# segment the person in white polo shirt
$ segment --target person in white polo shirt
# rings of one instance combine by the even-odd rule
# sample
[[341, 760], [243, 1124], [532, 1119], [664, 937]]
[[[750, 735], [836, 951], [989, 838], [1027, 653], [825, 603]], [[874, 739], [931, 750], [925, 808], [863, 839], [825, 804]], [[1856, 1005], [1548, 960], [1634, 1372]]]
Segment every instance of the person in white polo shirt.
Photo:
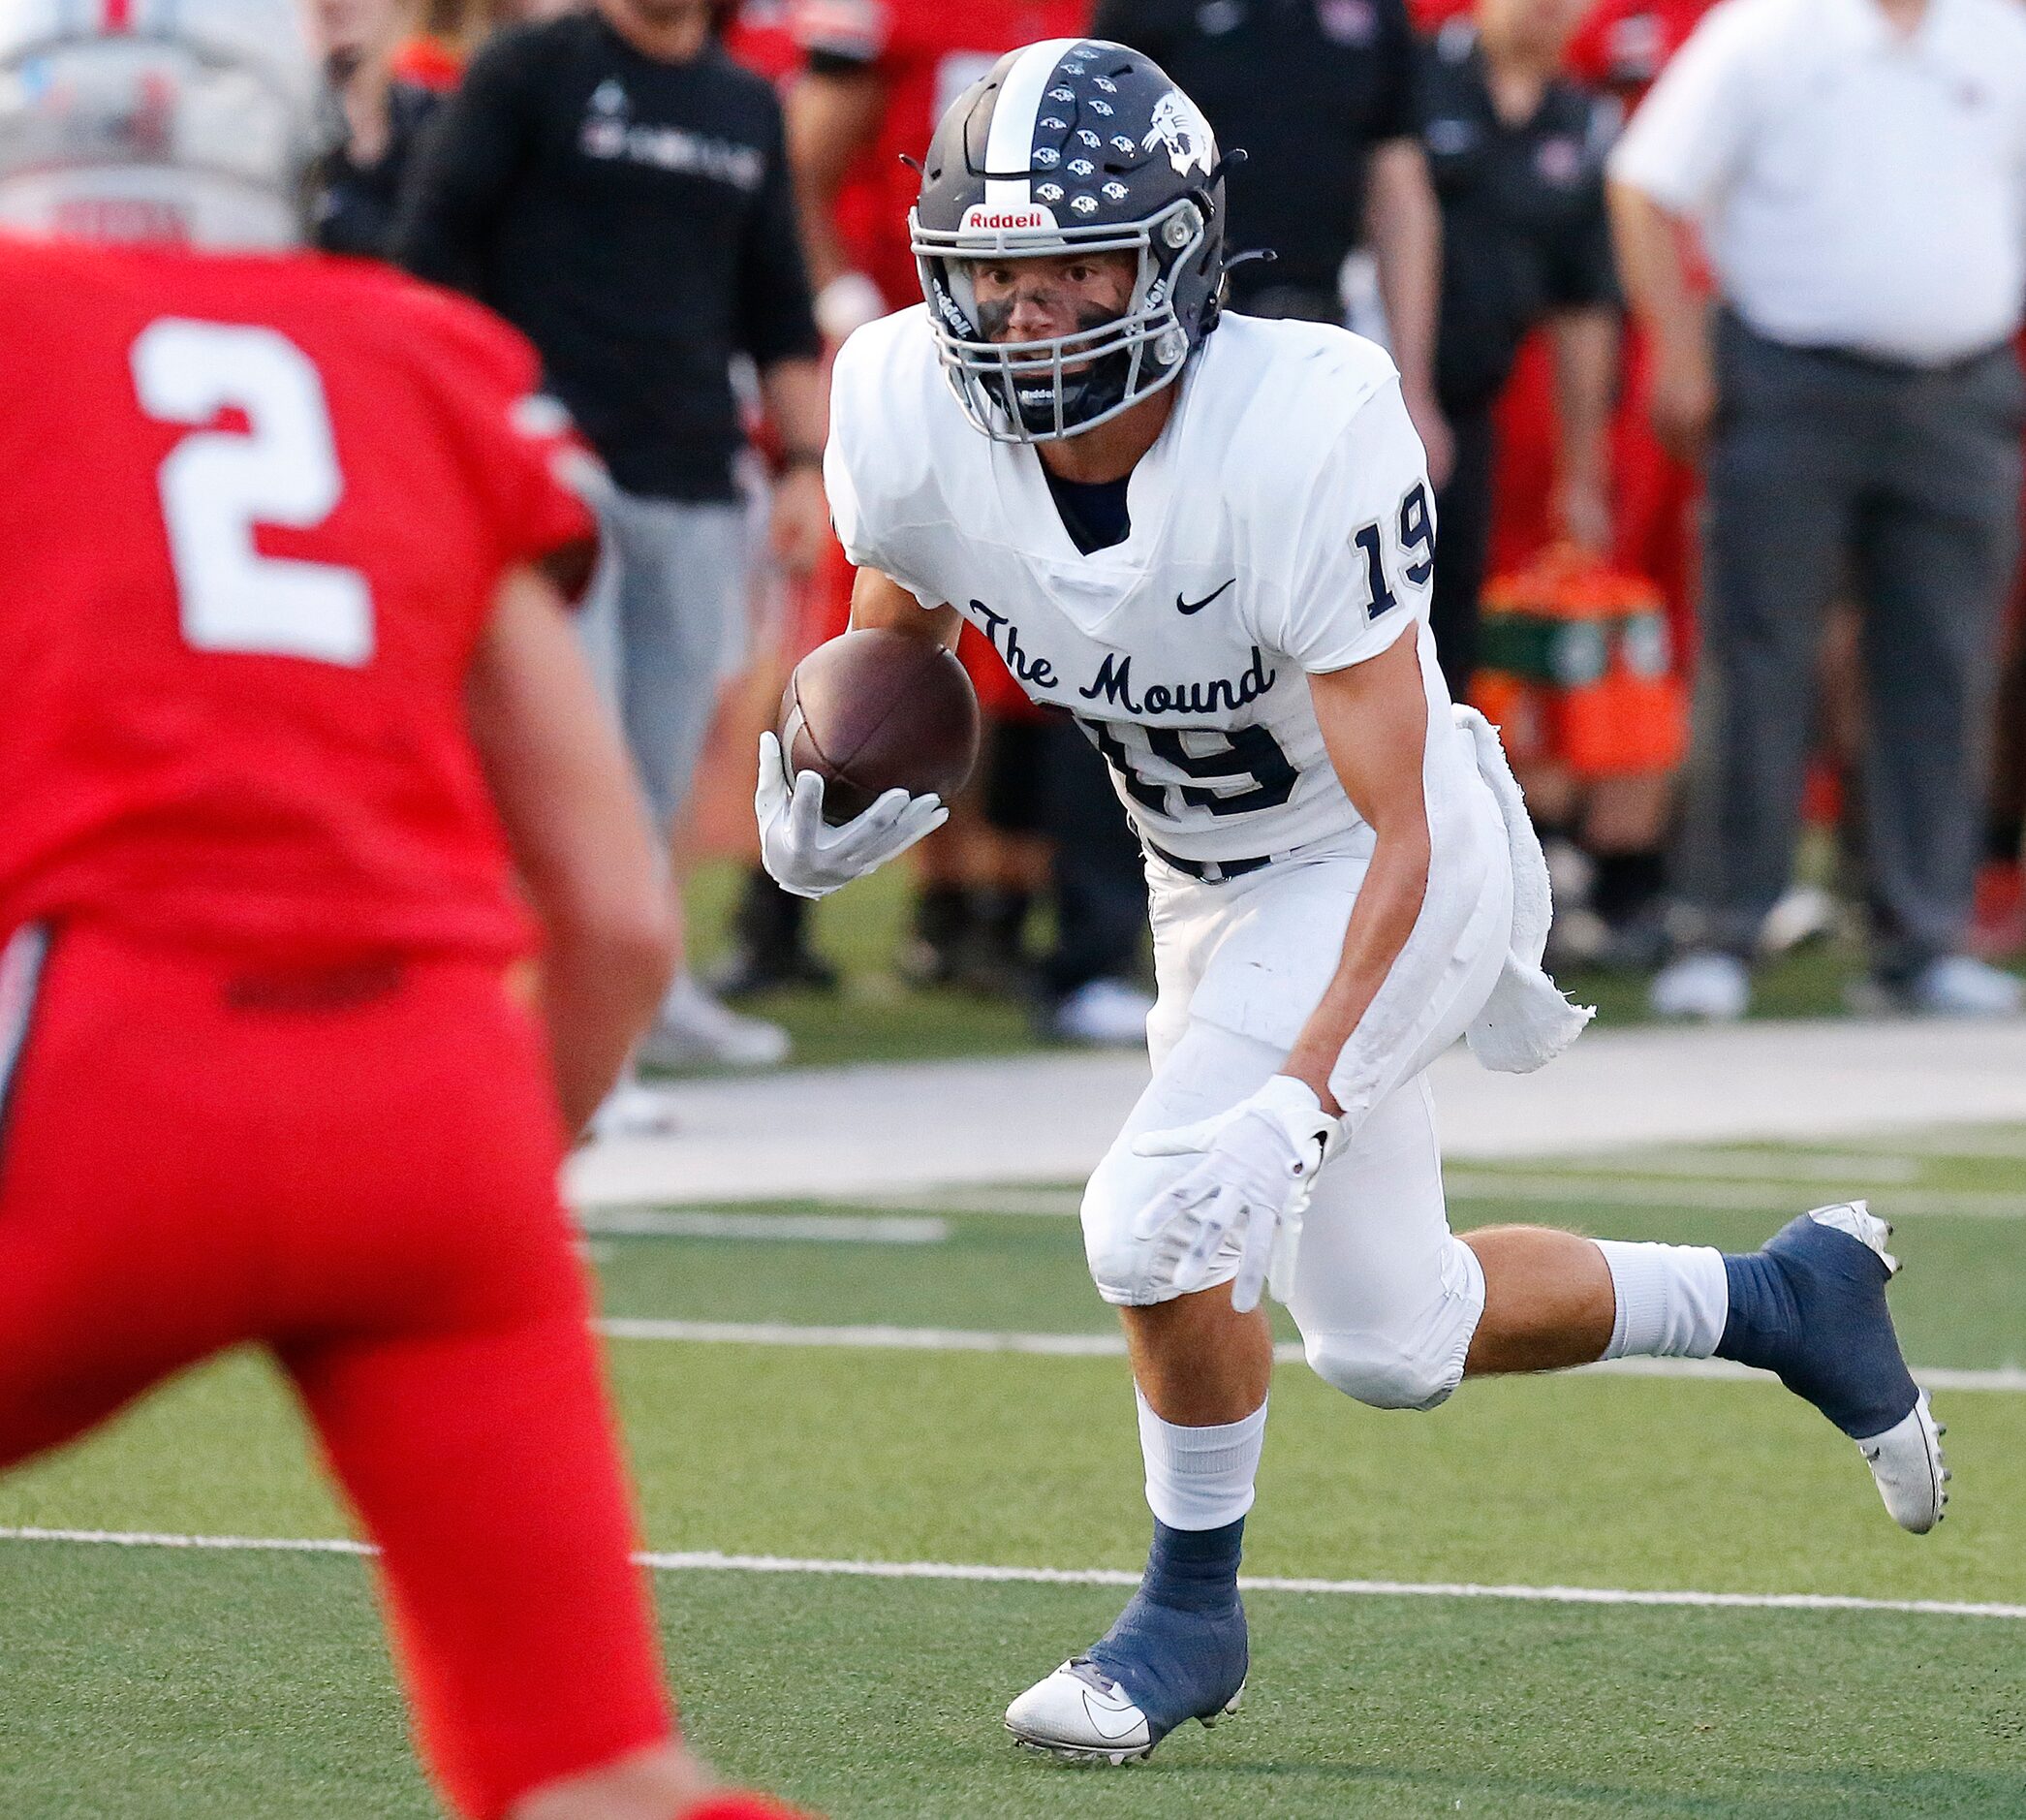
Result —
[[[1960, 952], [1971, 903], [2003, 600], [2016, 558], [2025, 386], [2010, 345], [2026, 302], [2026, 8], [2016, 0], [1724, 0], [1705, 16], [1633, 120], [1610, 160], [1612, 213], [1626, 291], [1657, 349], [1650, 411], [1670, 450], [1707, 463], [1708, 531], [1703, 614], [1707, 683], [1699, 709], [1714, 841], [1704, 888], [1708, 946], [1679, 957], [1654, 983], [1657, 1010], [1715, 1020], [1743, 1014], [1758, 930], [1792, 875], [1822, 613], [1840, 588], [1862, 606], [1868, 747], [1865, 812], [1873, 921], [1871, 1004], [1943, 1015], [2002, 1015], [2019, 1009], [2020, 985]], [[1690, 276], [1690, 227], [1699, 231], [1720, 299], [1713, 321]]]

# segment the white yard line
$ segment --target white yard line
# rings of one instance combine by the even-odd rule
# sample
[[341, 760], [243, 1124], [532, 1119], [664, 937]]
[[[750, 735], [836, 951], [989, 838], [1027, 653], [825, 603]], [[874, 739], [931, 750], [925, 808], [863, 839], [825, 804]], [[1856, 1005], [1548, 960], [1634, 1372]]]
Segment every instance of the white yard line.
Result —
[[[1776, 1381], [1770, 1373], [1720, 1359], [1625, 1358], [1574, 1368], [1579, 1375], [1750, 1380], [1770, 1385]], [[1981, 1392], [2008, 1394], [2026, 1393], [2026, 1368], [2010, 1365], [1989, 1368], [1938, 1367], [1914, 1365], [1909, 1368], [1921, 1387], [1944, 1393]]]
[[923, 1245], [945, 1243], [951, 1233], [946, 1218], [823, 1213], [798, 1215], [708, 1210], [670, 1211], [635, 1208], [599, 1208], [582, 1210], [577, 1219], [582, 1232], [601, 1237], [651, 1237], [876, 1244]]
[[903, 1190], [892, 1195], [840, 1202], [836, 1205], [890, 1208], [913, 1207], [932, 1208], [948, 1213], [1003, 1216], [1075, 1216], [1080, 1212], [1081, 1187], [972, 1187], [954, 1186]]
[[[599, 1332], [608, 1338], [642, 1341], [740, 1344], [783, 1348], [830, 1348], [1109, 1358], [1127, 1355], [1122, 1334], [1026, 1333], [870, 1325], [811, 1326], [783, 1323], [741, 1323], [614, 1317], [597, 1322]], [[1771, 1375], [1726, 1360], [1622, 1359], [1576, 1368], [1579, 1373], [1775, 1382]], [[1931, 1390], [2026, 1393], [2026, 1368], [2007, 1366], [1993, 1369], [1913, 1367], [1917, 1379]], [[1273, 1349], [1278, 1363], [1300, 1364], [1305, 1356], [1299, 1342], [1282, 1342]]]
[[1928, 1162], [1886, 1149], [1875, 1152], [1801, 1150], [1774, 1151], [1701, 1150], [1687, 1148], [1665, 1148], [1596, 1157], [1550, 1158], [1531, 1167], [1567, 1173], [1747, 1181], [1769, 1183], [1831, 1183], [1909, 1184], [1918, 1179]]
[[[2026, 1605], [1995, 1602], [1886, 1599], [1844, 1595], [1400, 1582], [1272, 1576], [1241, 1576], [1240, 1585], [1247, 1591], [1366, 1597], [1432, 1597], [1579, 1605], [1851, 1612], [2026, 1620]], [[712, 1551], [645, 1552], [635, 1557], [644, 1566], [667, 1572], [711, 1571], [867, 1579], [1132, 1587], [1141, 1581], [1138, 1572], [1102, 1569], [1061, 1569], [923, 1561], [895, 1562], [735, 1554]], [[153, 1549], [368, 1555], [376, 1551], [355, 1540], [329, 1538], [261, 1538], [12, 1526], [0, 1527], [0, 1541]]]
[[1880, 1154], [1920, 1158], [1948, 1157], [2026, 1161], [2026, 1129], [2009, 1128], [1957, 1131], [1947, 1130], [1885, 1131], [1870, 1139], [1852, 1135], [1845, 1143], [1876, 1147]]
[[[1800, 1211], [1808, 1196], [1795, 1194], [1785, 1182], [1667, 1180], [1659, 1177], [1451, 1169], [1445, 1174], [1446, 1194], [1452, 1201], [1517, 1201], [1554, 1205], [1654, 1207], [1792, 1214]], [[2012, 1220], [2026, 1218], [2026, 1196], [1996, 1191], [1960, 1190], [1950, 1191], [1889, 1188], [1873, 1196], [1876, 1211], [1888, 1219], [1945, 1217]], [[1863, 1191], [1860, 1181], [1848, 1184], [1854, 1193]]]
[[[1785, 1218], [1834, 1190], [1871, 1198], [1886, 1216], [2026, 1219], [2026, 1196], [1992, 1190], [1921, 1190], [1894, 1186], [1878, 1172], [1777, 1170], [1754, 1177], [1741, 1166], [1695, 1171], [1612, 1158], [1593, 1164], [1530, 1164], [1506, 1172], [1451, 1165], [1444, 1176], [1447, 1195], [1452, 1202], [1520, 1201], [1549, 1205], [1678, 1208], [1683, 1209], [1755, 1212]], [[1068, 1188], [985, 1188], [952, 1187], [836, 1201], [840, 1208], [931, 1207], [953, 1215], [1068, 1217], [1079, 1212], [1080, 1191]]]
[[849, 1326], [812, 1326], [610, 1317], [595, 1324], [605, 1337], [631, 1340], [747, 1344], [764, 1346], [1099, 1357], [1124, 1356], [1126, 1349], [1122, 1334], [1035, 1334], [870, 1325]]

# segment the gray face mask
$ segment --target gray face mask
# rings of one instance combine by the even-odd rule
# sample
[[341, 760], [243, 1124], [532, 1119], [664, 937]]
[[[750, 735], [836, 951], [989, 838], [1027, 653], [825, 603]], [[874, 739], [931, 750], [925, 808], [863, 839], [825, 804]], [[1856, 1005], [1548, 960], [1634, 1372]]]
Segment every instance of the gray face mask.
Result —
[[[963, 231], [931, 231], [912, 222], [912, 238], [930, 310], [928, 326], [953, 391], [976, 426], [996, 440], [1034, 443], [1081, 434], [1178, 377], [1192, 345], [1174, 311], [1173, 274], [1201, 248], [1208, 224], [1193, 201], [1180, 200], [1149, 221], [1087, 230], [1052, 231], [1037, 243], [972, 247]], [[1074, 329], [1027, 342], [1004, 339], [1018, 294], [985, 304], [976, 298], [970, 265], [978, 259], [1059, 256], [1078, 252], [1132, 252], [1138, 262], [1131, 298], [1121, 311], [1077, 304]]]
[[[1121, 350], [1084, 360], [1076, 369], [1063, 371], [1060, 387], [1062, 412], [1071, 422], [1086, 422], [1122, 401], [1132, 367], [1131, 356]], [[1044, 432], [1054, 424], [1057, 408], [1057, 388], [1051, 367], [1037, 362], [1035, 386], [1022, 386], [1017, 367], [1006, 375], [1000, 388], [1004, 401], [1029, 432]], [[980, 330], [985, 340], [1015, 350], [1015, 362], [1019, 341], [1007, 339], [1006, 329], [1020, 296], [1015, 295], [977, 306]], [[1074, 304], [1075, 335], [1082, 335], [1121, 321], [1123, 313], [1085, 300]], [[1048, 300], [1048, 292], [1041, 290], [1038, 300]]]

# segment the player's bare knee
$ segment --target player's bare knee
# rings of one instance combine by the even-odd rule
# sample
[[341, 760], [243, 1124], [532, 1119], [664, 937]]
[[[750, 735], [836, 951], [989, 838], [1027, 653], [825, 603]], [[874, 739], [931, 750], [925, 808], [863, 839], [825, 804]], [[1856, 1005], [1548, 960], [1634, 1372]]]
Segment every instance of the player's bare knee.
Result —
[[1309, 1366], [1329, 1385], [1356, 1400], [1373, 1408], [1425, 1411], [1446, 1400], [1462, 1377], [1463, 1352], [1456, 1348], [1408, 1350], [1381, 1334], [1334, 1333], [1307, 1335], [1303, 1346]]

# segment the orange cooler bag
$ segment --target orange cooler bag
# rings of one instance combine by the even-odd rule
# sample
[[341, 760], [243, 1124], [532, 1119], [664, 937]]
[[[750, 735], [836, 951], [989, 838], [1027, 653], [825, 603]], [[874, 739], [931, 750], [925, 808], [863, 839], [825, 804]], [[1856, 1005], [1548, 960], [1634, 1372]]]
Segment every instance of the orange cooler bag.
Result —
[[1475, 705], [1501, 730], [1515, 764], [1559, 762], [1586, 780], [1672, 769], [1685, 758], [1688, 740], [1687, 693], [1674, 664], [1664, 598], [1654, 584], [1566, 548], [1552, 548], [1527, 569], [1493, 579], [1484, 591], [1481, 639], [1481, 663], [1471, 692]]

